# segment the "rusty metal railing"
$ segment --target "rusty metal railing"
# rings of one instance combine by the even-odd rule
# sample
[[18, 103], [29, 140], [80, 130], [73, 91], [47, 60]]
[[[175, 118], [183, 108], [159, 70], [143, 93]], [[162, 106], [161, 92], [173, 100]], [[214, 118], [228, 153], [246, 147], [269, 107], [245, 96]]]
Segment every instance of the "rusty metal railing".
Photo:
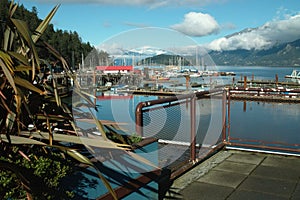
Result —
[[[249, 136], [242, 137], [232, 136], [232, 124], [236, 124], [237, 122], [232, 121], [231, 117], [232, 115], [232, 111], [231, 104], [237, 101], [243, 101], [244, 105], [243, 109], [245, 113], [246, 107], [246, 102], [256, 101], [258, 102], [281, 103], [286, 103], [285, 106], [297, 105], [300, 101], [300, 90], [296, 88], [297, 89], [275, 88], [256, 88], [240, 87], [238, 88], [232, 88], [228, 89], [227, 96], [227, 125], [226, 138], [224, 141], [227, 147], [239, 147], [247, 149], [262, 151], [267, 151], [281, 153], [285, 153], [300, 154], [300, 139], [293, 143], [282, 141], [277, 141], [273, 138], [262, 139], [260, 138], [249, 138]], [[284, 134], [287, 138], [289, 133], [284, 133], [283, 131], [282, 135]], [[289, 126], [288, 123], [284, 125]], [[292, 134], [299, 134], [298, 132]], [[268, 131], [266, 126], [266, 132]]]
[[[183, 172], [187, 170], [195, 164], [217, 150], [225, 146], [228, 147], [239, 147], [250, 150], [266, 151], [294, 153], [300, 154], [300, 145], [298, 140], [293, 144], [282, 141], [272, 141], [272, 138], [262, 139], [258, 138], [254, 139], [248, 138], [236, 137], [231, 133], [232, 125], [240, 122], [232, 121], [232, 111], [231, 104], [236, 101], [243, 101], [245, 106], [245, 102], [254, 101], [275, 102], [300, 103], [300, 89], [268, 88], [258, 88], [236, 87], [223, 90], [224, 89], [218, 89], [188, 94], [169, 97], [151, 101], [141, 102], [136, 108], [136, 132], [142, 136], [146, 133], [144, 129], [148, 123], [144, 116], [155, 112], [159, 113], [155, 117], [159, 118], [162, 110], [173, 109], [177, 107], [184, 106], [189, 109], [188, 121], [190, 122], [184, 124], [184, 128], [190, 139], [187, 143], [189, 146], [189, 157], [185, 165], [173, 172], [171, 178], [179, 175]], [[222, 108], [220, 109], [222, 114], [222, 120], [221, 139], [204, 154], [200, 154], [197, 150], [199, 150], [199, 142], [196, 142], [197, 134], [197, 126], [199, 123], [197, 110], [199, 107], [198, 102], [204, 99], [213, 97], [212, 96], [222, 101]], [[164, 126], [171, 127], [176, 125], [176, 123], [169, 122], [162, 122]], [[175, 118], [179, 117], [180, 113], [179, 111]]]
[[[144, 113], [152, 112], [155, 110], [167, 109], [168, 108], [175, 107], [179, 106], [183, 104], [189, 104], [190, 108], [191, 117], [190, 120], [190, 127], [185, 128], [190, 130], [190, 139], [191, 137], [190, 146], [191, 150], [190, 157], [191, 160], [195, 160], [196, 155], [196, 146], [195, 141], [194, 139], [196, 134], [195, 125], [195, 103], [196, 95], [194, 94], [185, 94], [187, 95], [174, 96], [172, 97], [155, 100], [144, 102], [142, 102], [137, 105], [136, 112], [136, 133], [142, 136], [144, 135]], [[204, 95], [209, 93], [208, 92], [204, 92], [200, 95]]]
[[[169, 133], [171, 128], [178, 125], [176, 121], [184, 120], [183, 124], [183, 128], [179, 126], [180, 131], [185, 131], [181, 134], [189, 135], [189, 141], [182, 142], [189, 146], [189, 156], [183, 167], [174, 171], [172, 176], [176, 176], [191, 167], [197, 162], [201, 159], [205, 158], [209, 154], [213, 152], [217, 149], [223, 147], [223, 142], [226, 138], [226, 91], [219, 89], [214, 89], [214, 90], [198, 92], [194, 93], [175, 96], [149, 101], [139, 103], [136, 108], [136, 131], [138, 135], [144, 136], [148, 136], [146, 132], [149, 132], [149, 128], [146, 128], [149, 122], [147, 120], [147, 116], [153, 114], [155, 119], [158, 118], [162, 118], [162, 123], [158, 120], [158, 126], [162, 126], [162, 129], [166, 129], [165, 132]], [[221, 139], [215, 144], [211, 145], [205, 153], [205, 155], [199, 153], [199, 149], [202, 147], [197, 140], [199, 121], [199, 115], [198, 111], [202, 112], [199, 106], [199, 101], [210, 98], [215, 98], [222, 103], [222, 108], [219, 114], [222, 122], [220, 130]], [[183, 117], [178, 115], [183, 115], [180, 111], [180, 107], [183, 107], [188, 110], [189, 114], [182, 119], [179, 119]], [[167, 116], [168, 119], [173, 116], [174, 120], [163, 121], [163, 113], [171, 113], [172, 116]], [[164, 136], [160, 135], [156, 136], [159, 139], [163, 139]], [[157, 132], [151, 128], [150, 127], [150, 131]], [[188, 116], [188, 119], [184, 118]], [[152, 113], [157, 113], [156, 115]]]

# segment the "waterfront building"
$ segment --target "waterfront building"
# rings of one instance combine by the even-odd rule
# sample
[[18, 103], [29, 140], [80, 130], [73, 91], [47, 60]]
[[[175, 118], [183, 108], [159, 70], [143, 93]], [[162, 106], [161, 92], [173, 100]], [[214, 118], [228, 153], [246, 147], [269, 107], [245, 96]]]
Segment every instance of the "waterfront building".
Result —
[[109, 74], [107, 73], [114, 74], [119, 74], [117, 73], [126, 74], [132, 72], [133, 72], [133, 66], [97, 66], [94, 68], [98, 71], [102, 71], [105, 74]]

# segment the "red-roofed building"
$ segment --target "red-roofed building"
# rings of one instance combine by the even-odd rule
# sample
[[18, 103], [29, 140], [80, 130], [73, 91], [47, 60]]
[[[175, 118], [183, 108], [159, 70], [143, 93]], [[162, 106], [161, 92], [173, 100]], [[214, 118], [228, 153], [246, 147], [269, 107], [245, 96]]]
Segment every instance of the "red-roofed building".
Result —
[[122, 74], [129, 73], [133, 71], [133, 66], [96, 66], [96, 70], [99, 71], [101, 71], [106, 74], [110, 73], [112, 74], [116, 74], [120, 72]]

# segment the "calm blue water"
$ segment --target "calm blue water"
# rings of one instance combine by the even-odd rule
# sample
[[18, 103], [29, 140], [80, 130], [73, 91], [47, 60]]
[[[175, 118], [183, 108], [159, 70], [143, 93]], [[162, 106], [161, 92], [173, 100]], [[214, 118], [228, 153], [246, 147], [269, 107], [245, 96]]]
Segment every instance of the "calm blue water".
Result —
[[[244, 76], [246, 76], [248, 80], [252, 80], [252, 78], [255, 80], [271, 80], [275, 81], [275, 77], [277, 73], [279, 81], [292, 81], [289, 79], [285, 79], [285, 75], [289, 75], [291, 74], [293, 69], [298, 69], [294, 67], [251, 67], [245, 66], [241, 67], [235, 66], [236, 67], [224, 66], [218, 66], [216, 67], [208, 67], [207, 70], [212, 71], [229, 72], [233, 72], [237, 75], [235, 76], [227, 76], [217, 77], [213, 76], [209, 77], [191, 77], [190, 83], [191, 81], [191, 83], [212, 84], [217, 84], [219, 85], [230, 84], [233, 82], [233, 78], [234, 78], [236, 82], [240, 80], [244, 80]], [[181, 77], [183, 78], [171, 78], [172, 81], [183, 84], [183, 86], [177, 88], [181, 89], [185, 89], [185, 78]], [[174, 83], [168, 83], [170, 84], [165, 84], [166, 87], [171, 88], [173, 88], [169, 86], [173, 84]], [[197, 90], [197, 88], [192, 88], [192, 90]], [[300, 70], [300, 67], [297, 68]]]
[[[232, 138], [239, 138], [253, 140], [263, 140], [271, 143], [278, 142], [300, 144], [300, 137], [299, 133], [300, 127], [300, 104], [276, 103], [272, 103], [232, 101], [231, 108], [231, 127], [230, 132]], [[181, 108], [176, 111], [163, 110], [163, 112], [151, 113], [147, 124], [148, 136], [154, 136], [165, 139], [172, 140], [176, 139], [186, 142], [190, 141], [189, 130], [189, 119], [190, 115], [189, 110], [189, 105], [179, 107]], [[135, 133], [135, 110], [136, 106], [139, 102], [152, 100], [158, 98], [153, 96], [132, 96], [121, 99], [103, 100], [98, 100], [97, 103], [101, 106], [96, 116], [100, 119], [110, 120], [125, 123], [124, 127], [128, 133]], [[220, 137], [214, 133], [221, 131], [221, 104], [219, 100], [214, 101], [202, 101], [197, 104], [197, 142], [202, 143], [202, 142], [210, 144]], [[246, 75], [250, 80], [254, 75], [254, 79], [275, 80], [275, 75], [278, 75], [279, 80], [285, 81], [284, 76], [291, 73], [294, 67], [232, 67], [225, 66], [216, 68], [220, 71], [228, 71], [236, 73], [235, 79], [237, 80]], [[223, 82], [232, 80], [232, 77], [223, 77], [220, 79], [214, 77], [214, 81]], [[185, 82], [182, 78], [178, 81]]]
[[[231, 107], [231, 137], [233, 137], [251, 140], [261, 140], [270, 143], [279, 143], [300, 144], [300, 137], [299, 133], [300, 127], [300, 104], [282, 103], [274, 103], [252, 102], [233, 101]], [[237, 74], [236, 79], [240, 77], [247, 76], [248, 79], [252, 79], [252, 75], [254, 75], [254, 79], [271, 80], [275, 80], [275, 76], [277, 73], [279, 81], [292, 81], [284, 78], [286, 74], [291, 74], [292, 70], [296, 69], [300, 70], [300, 68], [290, 67], [221, 67], [219, 68], [225, 71], [233, 71]]]
[[238, 66], [234, 67], [224, 66], [220, 66], [222, 67], [216, 67], [221, 71], [232, 71], [236, 73], [236, 79], [238, 79], [242, 76], [247, 76], [248, 80], [252, 78], [252, 75], [254, 75], [254, 79], [273, 80], [275, 80], [275, 76], [276, 74], [278, 75], [278, 79], [282, 81], [287, 80], [283, 77], [288, 74], [291, 74], [292, 70], [295, 69], [300, 69], [298, 66], [298, 68], [292, 67], [258, 67], [260, 66], [255, 67], [251, 67], [247, 66], [239, 67]]
[[130, 133], [134, 133], [135, 131], [135, 110], [137, 105], [141, 102], [153, 100], [157, 99], [157, 97], [155, 96], [146, 96], [136, 95], [132, 95], [130, 96], [125, 96], [124, 98], [120, 99], [102, 100], [98, 100], [96, 104], [100, 105], [99, 111], [97, 114], [98, 119], [100, 119], [114, 121], [122, 123], [126, 130]]
[[231, 106], [231, 137], [236, 138], [240, 138], [252, 140], [261, 140], [269, 142], [280, 142], [294, 144], [300, 144], [300, 134], [299, 136], [300, 124], [299, 122], [300, 118], [300, 104], [278, 103], [250, 102], [236, 101], [232, 101]]

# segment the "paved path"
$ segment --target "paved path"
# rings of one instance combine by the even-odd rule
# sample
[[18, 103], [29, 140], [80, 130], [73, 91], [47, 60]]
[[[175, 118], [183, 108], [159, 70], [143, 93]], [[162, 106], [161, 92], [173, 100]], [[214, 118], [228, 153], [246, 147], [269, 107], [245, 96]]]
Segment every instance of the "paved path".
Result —
[[226, 199], [231, 200], [261, 200], [259, 199], [283, 200], [287, 199], [294, 200], [300, 200], [300, 157], [277, 155], [229, 150], [219, 152], [174, 181], [165, 199], [207, 200], [222, 200]]

